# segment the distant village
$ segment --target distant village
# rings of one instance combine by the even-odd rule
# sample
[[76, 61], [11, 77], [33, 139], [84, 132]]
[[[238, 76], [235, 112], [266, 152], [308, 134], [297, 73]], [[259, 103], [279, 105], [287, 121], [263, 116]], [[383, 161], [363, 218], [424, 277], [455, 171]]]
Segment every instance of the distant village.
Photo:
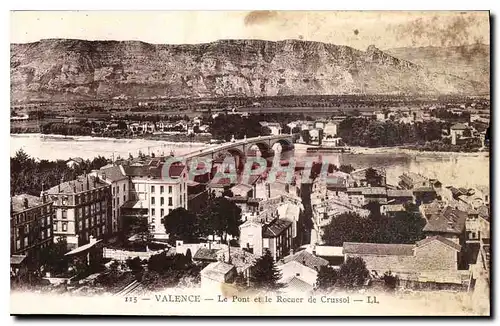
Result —
[[[355, 109], [346, 113], [339, 111], [328, 117], [305, 116], [306, 110], [302, 114], [306, 119], [293, 120], [294, 113], [287, 119], [280, 119], [280, 113], [267, 113], [271, 120], [265, 121], [265, 115], [258, 121], [262, 134], [276, 135], [284, 133], [300, 133], [299, 143], [329, 147], [349, 146], [352, 140], [341, 138], [342, 122], [349, 118], [361, 118], [381, 122], [390, 122], [405, 125], [432, 123], [441, 123], [440, 136], [434, 140], [446, 145], [458, 146], [466, 144], [476, 144], [476, 149], [485, 149], [489, 143], [489, 134], [490, 116], [488, 110], [484, 110], [480, 101], [467, 104], [445, 105], [430, 105], [423, 108], [401, 107], [364, 111]], [[36, 115], [30, 115], [26, 106], [12, 108], [11, 121], [11, 132], [36, 132], [71, 135], [87, 135], [111, 137], [154, 137], [160, 139], [167, 137], [180, 141], [221, 141], [220, 136], [224, 134], [224, 130], [219, 130], [211, 123], [222, 116], [236, 116], [246, 119], [255, 116], [256, 112], [242, 108], [227, 108], [223, 110], [206, 110], [195, 116], [170, 116], [164, 120], [161, 115], [111, 115], [110, 119], [101, 119], [84, 114], [73, 116], [52, 116], [47, 124]], [[27, 122], [42, 121], [37, 126], [23, 127]], [[139, 107], [148, 108], [148, 102], [137, 102]], [[377, 146], [388, 146], [382, 143]], [[285, 108], [283, 113], [289, 112]]]

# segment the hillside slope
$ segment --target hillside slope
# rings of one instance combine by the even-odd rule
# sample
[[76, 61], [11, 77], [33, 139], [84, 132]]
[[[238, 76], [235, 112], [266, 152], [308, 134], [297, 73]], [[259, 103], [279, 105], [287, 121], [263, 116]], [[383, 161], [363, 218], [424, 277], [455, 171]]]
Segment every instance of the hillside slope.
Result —
[[111, 98], [119, 96], [133, 98], [180, 97], [256, 96], [297, 95], [373, 94], [477, 94], [489, 88], [483, 83], [445, 74], [432, 72], [412, 62], [394, 57], [372, 46], [363, 52], [350, 47], [316, 42], [289, 40], [275, 42], [256, 40], [226, 40], [203, 44], [189, 45], [159, 45], [133, 41], [96, 41], [49, 39], [32, 43], [11, 45], [11, 93], [13, 101], [29, 101], [39, 99], [58, 101], [81, 99]]

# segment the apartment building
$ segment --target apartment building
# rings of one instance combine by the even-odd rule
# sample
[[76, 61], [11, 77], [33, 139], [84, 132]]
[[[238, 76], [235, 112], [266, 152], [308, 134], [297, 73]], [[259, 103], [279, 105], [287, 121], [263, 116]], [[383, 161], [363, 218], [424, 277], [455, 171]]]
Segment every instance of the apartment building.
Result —
[[187, 209], [188, 205], [187, 188], [187, 168], [183, 165], [174, 165], [170, 166], [168, 178], [164, 176], [162, 171], [164, 162], [160, 159], [154, 159], [146, 165], [136, 166], [128, 166], [124, 167], [126, 175], [130, 178], [129, 202], [122, 206], [122, 215], [129, 215], [147, 219], [150, 230], [156, 238], [165, 238], [167, 235], [163, 223], [163, 219], [173, 210], [179, 207]]
[[11, 255], [18, 255], [27, 256], [29, 261], [35, 263], [38, 261], [41, 249], [51, 245], [53, 241], [52, 225], [54, 218], [54, 213], [53, 204], [46, 195], [42, 193], [40, 197], [24, 194], [12, 197], [11, 200], [11, 217], [10, 221], [11, 241]]
[[106, 166], [100, 169], [101, 170], [92, 171], [91, 175], [97, 177], [107, 184], [111, 186], [112, 199], [111, 220], [111, 232], [115, 233], [122, 229], [122, 221], [120, 217], [120, 209], [129, 199], [129, 193], [130, 187], [129, 182], [129, 178], [126, 174], [122, 165], [112, 165], [110, 166]]
[[112, 199], [111, 186], [98, 177], [87, 175], [78, 176], [75, 180], [63, 182], [47, 191], [50, 198], [54, 203], [53, 205], [56, 212], [53, 225], [54, 240], [60, 237], [65, 238], [68, 244], [68, 249], [72, 249], [79, 246], [89, 243], [90, 236], [97, 238], [104, 238], [108, 236], [112, 233], [111, 221]]

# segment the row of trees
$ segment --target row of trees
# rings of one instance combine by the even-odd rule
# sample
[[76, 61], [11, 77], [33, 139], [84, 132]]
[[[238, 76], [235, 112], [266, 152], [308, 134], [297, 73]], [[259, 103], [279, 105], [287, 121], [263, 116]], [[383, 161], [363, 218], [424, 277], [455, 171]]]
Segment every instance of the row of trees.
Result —
[[92, 170], [97, 169], [109, 163], [109, 160], [101, 156], [96, 157], [92, 160], [86, 160], [81, 164], [72, 168], [68, 167], [64, 160], [51, 161], [45, 160], [38, 161], [31, 157], [21, 149], [14, 156], [10, 158], [10, 167], [11, 195], [15, 195], [24, 193], [39, 196], [43, 188], [45, 190], [58, 184], [63, 180], [72, 180], [85, 172], [89, 173]]
[[391, 121], [382, 122], [366, 118], [357, 118], [349, 117], [339, 123], [339, 127], [338, 136], [341, 137], [346, 144], [353, 146], [378, 147], [383, 146], [395, 146], [408, 144], [423, 143], [442, 139], [442, 129], [448, 129], [450, 123], [432, 121], [412, 124], [407, 124]]

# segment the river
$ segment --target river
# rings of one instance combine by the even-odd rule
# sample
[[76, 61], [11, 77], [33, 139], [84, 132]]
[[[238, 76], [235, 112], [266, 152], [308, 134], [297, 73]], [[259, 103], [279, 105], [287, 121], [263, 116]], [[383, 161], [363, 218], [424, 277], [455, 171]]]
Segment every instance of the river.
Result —
[[[428, 177], [439, 179], [443, 184], [465, 187], [472, 187], [478, 185], [488, 186], [490, 177], [489, 172], [490, 166], [489, 155], [485, 153], [449, 153], [397, 152], [382, 149], [364, 154], [322, 154], [322, 160], [338, 165], [343, 164], [352, 164], [355, 168], [374, 167], [386, 168], [387, 182], [391, 184], [397, 184], [399, 175], [406, 171], [420, 173]], [[32, 157], [49, 160], [66, 159], [73, 157], [81, 157], [85, 159], [91, 159], [99, 155], [109, 158], [120, 156], [124, 158], [128, 157], [129, 153], [136, 157], [140, 149], [144, 153], [153, 152], [158, 155], [167, 154], [173, 151], [175, 155], [180, 155], [206, 147], [206, 144], [198, 143], [178, 143], [141, 139], [119, 139], [82, 136], [67, 137], [56, 135], [26, 134], [11, 134], [10, 140], [11, 146], [10, 152], [12, 157], [21, 148]], [[281, 154], [285, 159], [294, 156], [298, 160], [308, 157], [317, 157], [321, 154], [306, 153], [306, 146], [296, 144], [294, 151]]]

